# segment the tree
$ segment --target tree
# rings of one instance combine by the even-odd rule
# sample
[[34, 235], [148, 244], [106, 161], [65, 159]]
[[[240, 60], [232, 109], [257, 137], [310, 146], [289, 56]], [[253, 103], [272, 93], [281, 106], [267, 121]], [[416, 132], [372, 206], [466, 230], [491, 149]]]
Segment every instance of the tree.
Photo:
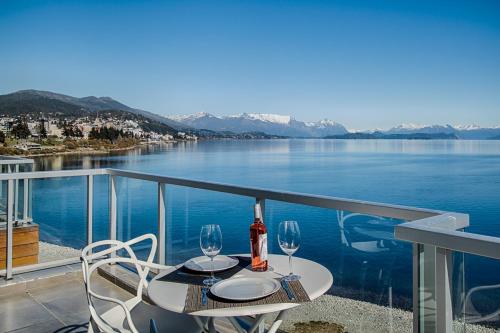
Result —
[[45, 127], [45, 120], [43, 119], [41, 119], [39, 124], [38, 124], [37, 128], [39, 135], [40, 139], [44, 139], [47, 138], [47, 131]]
[[0, 130], [0, 143], [5, 143], [5, 136], [4, 132]]
[[63, 128], [63, 130], [62, 134], [66, 137], [73, 137], [75, 136], [74, 129], [72, 126], [65, 124]]
[[19, 139], [25, 139], [32, 135], [31, 134], [31, 133], [28, 126], [26, 122], [22, 120], [19, 120], [17, 124], [13, 126], [12, 130], [11, 132], [13, 136]]
[[117, 140], [121, 138], [129, 138], [133, 137], [133, 133], [127, 132], [126, 133], [122, 130], [118, 130], [114, 128], [110, 127], [109, 128], [104, 126], [98, 129], [94, 128], [93, 127], [89, 134], [89, 138], [91, 139], [104, 140], [110, 141], [112, 143], [116, 143]]
[[80, 128], [78, 127], [74, 127], [73, 129], [73, 133], [75, 137], [79, 138], [83, 138], [84, 135], [83, 134]]

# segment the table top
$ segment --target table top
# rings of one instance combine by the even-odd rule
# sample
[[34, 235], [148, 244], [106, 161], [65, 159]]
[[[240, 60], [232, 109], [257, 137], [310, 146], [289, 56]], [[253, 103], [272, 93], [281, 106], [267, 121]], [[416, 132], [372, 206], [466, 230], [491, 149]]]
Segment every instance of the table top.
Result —
[[[184, 308], [188, 289], [188, 284], [179, 283], [159, 280], [164, 276], [172, 272], [183, 265], [180, 265], [163, 271], [159, 274], [149, 283], [148, 290], [148, 296], [156, 305], [168, 310], [175, 312], [182, 313]], [[301, 276], [300, 282], [312, 301], [327, 292], [330, 288], [333, 282], [333, 278], [330, 272], [324, 266], [309, 260], [297, 257], [293, 257], [293, 265], [294, 273]], [[277, 304], [265, 304], [254, 306], [246, 306], [226, 308], [205, 310], [189, 313], [192, 315], [214, 317], [229, 317], [253, 315], [280, 311], [300, 305], [296, 303], [281, 303]], [[269, 255], [269, 265], [273, 271], [261, 272], [254, 272], [246, 268], [237, 273], [234, 277], [263, 277], [278, 278], [289, 273], [288, 256], [280, 255]], [[237, 256], [250, 256], [248, 254]]]

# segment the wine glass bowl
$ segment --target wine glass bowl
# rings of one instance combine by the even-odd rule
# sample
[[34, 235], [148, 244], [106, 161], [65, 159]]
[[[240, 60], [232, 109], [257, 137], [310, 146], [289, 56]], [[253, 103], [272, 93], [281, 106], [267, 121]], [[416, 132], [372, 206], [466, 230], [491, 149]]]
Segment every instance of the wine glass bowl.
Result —
[[222, 235], [221, 230], [219, 225], [211, 224], [202, 226], [200, 233], [200, 247], [202, 251], [206, 256], [210, 258], [211, 262], [211, 276], [203, 281], [204, 284], [210, 286], [214, 284], [221, 279], [214, 276], [214, 268], [213, 261], [215, 257], [219, 254], [222, 248]]
[[299, 280], [300, 276], [293, 274], [292, 255], [299, 249], [301, 241], [300, 230], [297, 221], [282, 221], [279, 225], [278, 238], [278, 242], [280, 247], [283, 252], [289, 256], [289, 260], [290, 272], [288, 276], [283, 277], [284, 280], [290, 281]]

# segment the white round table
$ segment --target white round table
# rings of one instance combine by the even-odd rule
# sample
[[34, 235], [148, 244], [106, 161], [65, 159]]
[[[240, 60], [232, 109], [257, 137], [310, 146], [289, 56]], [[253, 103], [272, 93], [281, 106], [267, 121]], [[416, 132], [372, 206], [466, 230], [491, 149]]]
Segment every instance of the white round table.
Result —
[[[156, 305], [170, 311], [182, 313], [184, 308], [188, 289], [188, 284], [158, 280], [166, 275], [181, 267], [181, 265], [164, 270], [159, 274], [149, 283], [148, 290], [148, 296]], [[309, 260], [297, 257], [293, 257], [293, 266], [294, 274], [302, 276], [300, 281], [310, 300], [314, 300], [328, 291], [332, 285], [333, 281], [332, 274], [324, 266]], [[249, 306], [236, 307], [204, 310], [190, 313], [188, 314], [198, 317], [209, 317], [213, 320], [214, 317], [238, 317], [254, 315], [257, 317], [264, 314], [275, 312], [280, 312], [301, 305], [296, 303], [280, 303], [278, 304], [268, 304]], [[250, 267], [245, 268], [238, 272], [234, 277], [265, 277], [278, 278], [289, 274], [289, 268], [288, 257], [283, 255], [269, 255], [269, 265], [273, 271], [261, 272], [253, 272]], [[239, 256], [250, 256], [248, 254]]]

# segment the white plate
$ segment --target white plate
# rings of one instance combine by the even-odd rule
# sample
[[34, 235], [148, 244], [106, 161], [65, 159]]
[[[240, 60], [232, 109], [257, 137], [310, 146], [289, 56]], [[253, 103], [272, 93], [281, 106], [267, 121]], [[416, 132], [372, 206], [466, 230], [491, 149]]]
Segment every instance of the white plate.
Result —
[[[190, 270], [200, 272], [212, 272], [212, 267], [211, 260], [206, 256], [202, 256], [193, 258], [184, 263], [184, 267]], [[222, 256], [216, 256], [213, 261], [213, 271], [218, 272], [223, 271], [229, 269], [238, 265], [239, 261], [238, 259], [226, 256], [220, 255]]]
[[280, 283], [277, 280], [270, 278], [240, 277], [241, 278], [234, 278], [223, 280], [215, 284], [210, 288], [210, 292], [214, 295], [221, 298], [238, 301], [247, 301], [262, 298], [270, 295], [278, 291], [281, 287]]

